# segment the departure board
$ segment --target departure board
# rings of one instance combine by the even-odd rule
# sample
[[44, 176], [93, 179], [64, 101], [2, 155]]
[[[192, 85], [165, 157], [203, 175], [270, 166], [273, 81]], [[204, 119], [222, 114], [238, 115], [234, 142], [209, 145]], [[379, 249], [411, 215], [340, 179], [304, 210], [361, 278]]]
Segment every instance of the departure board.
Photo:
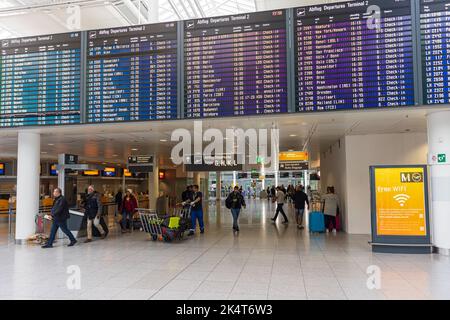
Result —
[[80, 122], [80, 104], [81, 36], [79, 32], [72, 33], [38, 36], [1, 40], [0, 69], [0, 127], [72, 124]]
[[253, 13], [184, 21], [184, 77], [185, 81], [184, 114], [186, 118], [215, 117], [283, 113], [287, 111], [287, 59], [286, 36], [286, 14], [284, 10]]
[[88, 122], [140, 121], [177, 118], [177, 28], [175, 22], [167, 23], [88, 31], [88, 68], [87, 93], [88, 91], [87, 118]]
[[450, 2], [443, 0], [421, 0], [420, 5], [421, 44], [422, 55], [422, 64], [423, 98], [424, 104], [446, 104], [450, 103]]
[[295, 20], [294, 26], [296, 73], [296, 108], [299, 112], [371, 108], [394, 107], [414, 105], [413, 37], [412, 30], [412, 17], [410, 0], [368, 0], [362, 1], [345, 2], [303, 7], [294, 9]]

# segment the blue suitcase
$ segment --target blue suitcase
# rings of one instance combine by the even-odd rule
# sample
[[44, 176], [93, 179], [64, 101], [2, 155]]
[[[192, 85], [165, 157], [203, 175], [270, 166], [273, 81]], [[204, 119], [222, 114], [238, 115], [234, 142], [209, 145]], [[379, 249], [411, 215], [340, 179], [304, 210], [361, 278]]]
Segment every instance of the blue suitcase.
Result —
[[309, 213], [309, 231], [312, 232], [325, 232], [325, 222], [324, 215], [322, 212], [314, 211]]

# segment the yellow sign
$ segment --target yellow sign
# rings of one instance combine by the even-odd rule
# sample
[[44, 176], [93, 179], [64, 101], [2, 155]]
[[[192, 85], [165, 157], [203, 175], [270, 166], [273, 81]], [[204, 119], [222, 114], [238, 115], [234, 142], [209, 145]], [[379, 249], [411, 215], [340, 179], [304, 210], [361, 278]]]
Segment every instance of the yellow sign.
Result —
[[374, 176], [375, 180], [376, 214], [376, 219], [377, 235], [384, 236], [426, 236], [427, 234], [425, 182], [424, 178], [425, 174], [423, 167], [409, 167], [405, 168], [375, 168]]
[[124, 168], [124, 172], [123, 172], [125, 177], [132, 177], [132, 174], [128, 169]]
[[304, 151], [293, 151], [291, 152], [280, 152], [279, 155], [279, 161], [308, 161], [309, 159], [309, 157], [308, 152]]
[[89, 176], [97, 176], [99, 175], [99, 171], [97, 170], [87, 170], [83, 172], [84, 175]]

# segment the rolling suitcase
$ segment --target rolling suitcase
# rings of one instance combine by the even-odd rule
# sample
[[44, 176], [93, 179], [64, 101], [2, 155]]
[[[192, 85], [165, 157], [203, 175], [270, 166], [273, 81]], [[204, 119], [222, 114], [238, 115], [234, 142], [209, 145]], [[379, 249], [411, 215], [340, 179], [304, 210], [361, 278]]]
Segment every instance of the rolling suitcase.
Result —
[[312, 232], [324, 232], [325, 230], [325, 221], [324, 216], [322, 212], [321, 212], [314, 211], [309, 214], [309, 231]]
[[325, 220], [324, 215], [321, 211], [322, 203], [320, 202], [313, 202], [311, 206], [312, 211], [310, 212], [309, 217], [309, 231], [313, 233], [318, 232], [325, 232]]

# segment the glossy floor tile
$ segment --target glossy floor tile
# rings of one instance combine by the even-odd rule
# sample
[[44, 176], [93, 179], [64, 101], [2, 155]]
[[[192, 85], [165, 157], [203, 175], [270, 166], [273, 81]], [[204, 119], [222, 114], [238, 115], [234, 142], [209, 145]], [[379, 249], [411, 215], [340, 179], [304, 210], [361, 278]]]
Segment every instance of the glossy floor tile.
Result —
[[[8, 238], [6, 221], [0, 221], [0, 299], [146, 299], [196, 299], [200, 300], [255, 299], [283, 299], [290, 300], [319, 299], [450, 299], [450, 258], [437, 255], [376, 254], [371, 252], [368, 235], [328, 234], [311, 234], [306, 230], [297, 230], [291, 208], [289, 210], [290, 225], [270, 222], [275, 207], [266, 201], [250, 200], [247, 207], [240, 215], [240, 235], [233, 235], [231, 227], [231, 215], [222, 204], [210, 203], [205, 214], [206, 234], [198, 234], [179, 242], [167, 243], [151, 241], [145, 233], [137, 232], [123, 235], [119, 233], [113, 217], [110, 217], [111, 235], [105, 240], [98, 240], [88, 244], [79, 244], [72, 248], [64, 247], [60, 239], [52, 250], [44, 250], [35, 245], [17, 246]], [[376, 288], [368, 289], [374, 283], [366, 271], [372, 265], [378, 266], [380, 271]]]

